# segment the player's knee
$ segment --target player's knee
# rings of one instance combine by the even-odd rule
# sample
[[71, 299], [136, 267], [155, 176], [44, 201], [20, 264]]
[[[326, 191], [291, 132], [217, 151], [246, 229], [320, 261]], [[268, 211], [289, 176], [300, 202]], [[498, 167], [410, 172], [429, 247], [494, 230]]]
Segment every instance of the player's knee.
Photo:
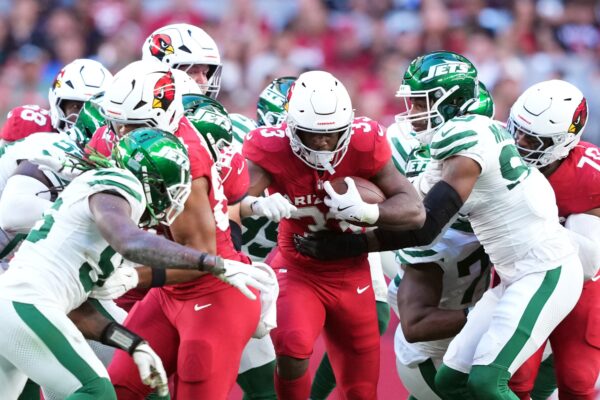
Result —
[[199, 382], [207, 380], [211, 375], [214, 365], [214, 358], [215, 356], [213, 347], [210, 342], [203, 340], [184, 340], [180, 345], [178, 358], [177, 373], [180, 379], [186, 382]]
[[559, 396], [561, 399], [588, 398], [594, 398], [596, 381], [598, 377], [594, 368], [582, 368], [579, 365], [579, 369], [575, 368], [571, 368], [561, 369], [561, 373], [557, 375], [557, 381], [559, 389]]
[[435, 387], [437, 391], [441, 396], [441, 397], [451, 399], [460, 398], [462, 391], [466, 390], [466, 385], [468, 378], [468, 374], [455, 370], [443, 364], [438, 370], [435, 377]]
[[300, 359], [288, 356], [282, 356], [277, 356], [277, 373], [279, 377], [286, 380], [290, 380], [297, 379], [301, 377], [305, 374], [308, 369], [309, 365], [309, 359]]
[[351, 400], [376, 399], [377, 390], [376, 389], [376, 385], [364, 382], [351, 385], [345, 391], [345, 399]]
[[502, 396], [510, 391], [508, 387], [508, 382], [510, 378], [510, 374], [506, 369], [489, 365], [477, 365], [472, 367], [467, 384], [469, 392], [478, 399], [491, 399], [504, 398]]
[[98, 377], [86, 383], [83, 386], [70, 396], [67, 399], [74, 400], [118, 400], [113, 386], [109, 379], [104, 377]]

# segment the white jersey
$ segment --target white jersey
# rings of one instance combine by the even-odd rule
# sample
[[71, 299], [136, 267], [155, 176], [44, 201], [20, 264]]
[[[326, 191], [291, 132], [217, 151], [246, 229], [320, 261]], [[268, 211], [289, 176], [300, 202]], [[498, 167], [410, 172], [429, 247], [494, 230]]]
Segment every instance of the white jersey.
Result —
[[[473, 305], [480, 300], [490, 283], [490, 263], [489, 258], [475, 236], [471, 233], [449, 229], [439, 241], [429, 249], [413, 250], [406, 249], [397, 253], [397, 259], [400, 263], [411, 265], [426, 263], [436, 263], [443, 271], [442, 291], [439, 305], [439, 309], [459, 310]], [[440, 340], [412, 343], [407, 342], [403, 335], [399, 326], [395, 336], [395, 351], [398, 358], [404, 365], [412, 366], [429, 358], [441, 358], [452, 338]], [[389, 289], [391, 294], [395, 294], [403, 274], [402, 269], [395, 280], [391, 282]], [[399, 310], [395, 309], [397, 315]]]
[[[5, 186], [7, 181], [13, 174], [17, 167], [20, 160], [29, 160], [36, 156], [45, 155], [54, 155], [60, 153], [75, 154], [83, 157], [83, 155], [77, 144], [65, 134], [53, 132], [40, 132], [29, 136], [21, 140], [10, 143], [0, 149], [0, 196]], [[60, 186], [67, 183], [51, 172], [43, 171], [54, 185]]]
[[99, 232], [90, 209], [88, 199], [92, 194], [104, 191], [116, 192], [127, 200], [131, 207], [131, 220], [138, 224], [146, 205], [143, 188], [137, 178], [127, 170], [116, 168], [105, 168], [86, 172], [75, 178], [33, 228], [11, 261], [9, 270], [0, 277], [0, 298], [26, 303], [56, 307], [67, 313], [76, 308], [86, 300], [94, 284], [106, 279], [122, 261], [121, 256], [113, 250]]
[[[555, 197], [550, 185], [541, 173], [525, 164], [519, 155], [513, 139], [501, 124], [483, 116], [471, 115], [452, 119], [439, 128], [434, 135], [430, 147], [432, 159], [441, 162], [452, 156], [464, 156], [472, 159], [480, 165], [481, 172], [467, 200], [459, 212], [468, 217], [475, 234], [484, 247], [500, 276], [507, 282], [528, 273], [556, 268], [562, 259], [572, 254], [574, 250], [564, 229], [559, 223]], [[535, 255], [536, 261], [524, 269], [513, 266], [515, 262], [531, 256], [530, 252], [538, 243], [552, 243], [553, 252], [545, 251]]]

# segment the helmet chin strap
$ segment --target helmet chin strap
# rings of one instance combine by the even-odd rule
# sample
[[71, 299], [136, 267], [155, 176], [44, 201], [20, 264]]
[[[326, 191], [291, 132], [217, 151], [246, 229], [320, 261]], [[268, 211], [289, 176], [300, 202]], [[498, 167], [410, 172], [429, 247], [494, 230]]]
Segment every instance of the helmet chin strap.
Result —
[[477, 100], [479, 99], [473, 99], [475, 98], [467, 100], [460, 108], [456, 116], [461, 116], [468, 113], [469, 112], [469, 108], [479, 101]]

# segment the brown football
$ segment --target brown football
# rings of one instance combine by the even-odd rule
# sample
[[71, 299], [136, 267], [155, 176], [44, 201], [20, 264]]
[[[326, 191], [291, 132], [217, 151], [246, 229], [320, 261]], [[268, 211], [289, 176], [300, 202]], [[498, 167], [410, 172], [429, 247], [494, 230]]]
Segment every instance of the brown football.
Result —
[[[379, 187], [367, 179], [359, 177], [351, 177], [354, 181], [358, 191], [360, 194], [363, 201], [370, 204], [380, 203], [386, 200], [386, 197]], [[347, 186], [343, 177], [337, 177], [330, 181], [331, 186], [337, 193], [342, 194], [347, 192]]]

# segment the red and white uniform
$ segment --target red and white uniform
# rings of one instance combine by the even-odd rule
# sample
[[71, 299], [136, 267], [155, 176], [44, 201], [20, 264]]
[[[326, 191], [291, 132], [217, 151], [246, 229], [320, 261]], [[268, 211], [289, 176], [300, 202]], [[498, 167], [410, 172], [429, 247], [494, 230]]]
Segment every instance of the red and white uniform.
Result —
[[[260, 313], [260, 302], [249, 300], [236, 289], [208, 274], [189, 282], [150, 289], [143, 299], [135, 304], [124, 324], [147, 340], [160, 357], [169, 375], [177, 372], [177, 397], [182, 399], [203, 398], [225, 398], [235, 381], [242, 351], [257, 326]], [[187, 147], [190, 160], [192, 180], [206, 178], [210, 184], [209, 200], [215, 217], [216, 225], [217, 253], [225, 258], [248, 262], [248, 257], [234, 249], [231, 241], [227, 213], [227, 204], [215, 164], [196, 132], [186, 119], [182, 118], [175, 135], [181, 139]], [[142, 399], [152, 391], [140, 381], [137, 369], [130, 356], [118, 351], [108, 369], [119, 399]]]
[[229, 148], [225, 149], [222, 154], [220, 175], [223, 183], [224, 194], [227, 199], [228, 204], [235, 204], [241, 201], [247, 194], [250, 182], [250, 179], [246, 160], [242, 154], [234, 150], [232, 146], [229, 146]]
[[[549, 338], [552, 349], [560, 399], [587, 399], [591, 400], [596, 399], [595, 385], [600, 372], [600, 281], [589, 280], [584, 285], [581, 297], [575, 307], [553, 332]], [[554, 190], [560, 217], [566, 218], [573, 214], [583, 213], [600, 207], [600, 149], [591, 143], [580, 142], [555, 171], [547, 178]], [[517, 371], [511, 380], [511, 388], [523, 399], [529, 399], [529, 393], [533, 387], [543, 350], [543, 347]]]
[[[332, 262], [319, 261], [298, 253], [293, 245], [293, 236], [321, 230], [346, 230], [350, 226], [328, 216], [328, 208], [323, 201], [326, 194], [323, 188], [323, 182], [339, 177], [352, 176], [371, 178], [391, 159], [391, 150], [382, 127], [377, 122], [364, 118], [356, 118], [353, 124], [353, 131], [347, 152], [333, 174], [318, 171], [308, 166], [293, 154], [289, 139], [285, 133], [285, 126], [254, 129], [246, 136], [243, 147], [243, 155], [271, 175], [272, 183], [268, 192], [281, 192], [299, 209], [293, 218], [282, 220], [279, 225], [278, 250], [271, 263], [278, 275], [280, 293], [277, 303], [278, 327], [271, 332], [277, 354], [303, 359], [310, 358], [314, 343], [323, 328], [328, 352], [339, 387], [348, 398], [375, 399], [379, 370], [379, 335], [373, 289], [366, 255]], [[289, 399], [305, 399], [309, 397], [310, 379], [305, 379], [300, 385], [277, 385], [279, 397]]]
[[53, 132], [54, 128], [52, 126], [49, 111], [36, 105], [25, 105], [14, 108], [8, 113], [7, 118], [0, 132], [0, 138], [6, 142], [13, 142], [24, 138], [34, 133], [41, 132]]

